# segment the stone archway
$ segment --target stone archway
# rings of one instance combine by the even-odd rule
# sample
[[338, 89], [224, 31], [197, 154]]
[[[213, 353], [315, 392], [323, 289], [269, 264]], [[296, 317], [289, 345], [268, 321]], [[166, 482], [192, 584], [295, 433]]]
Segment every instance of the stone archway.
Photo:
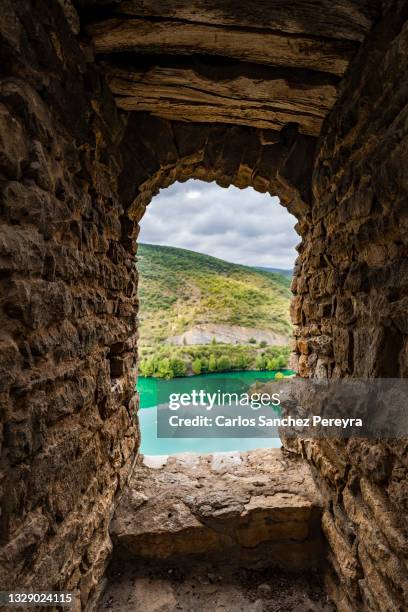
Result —
[[125, 169], [119, 177], [119, 187], [125, 210], [122, 220], [125, 240], [130, 248], [134, 247], [138, 229], [136, 224], [141, 219], [148, 204], [161, 188], [167, 187], [176, 181], [185, 181], [192, 178], [209, 182], [214, 181], [222, 187], [235, 186], [243, 189], [250, 186], [261, 193], [279, 194], [282, 204], [301, 221], [298, 232], [303, 234], [310, 214], [310, 188], [316, 142], [314, 138], [299, 134], [297, 124], [288, 124], [281, 132], [259, 130], [228, 125], [194, 124], [168, 121], [143, 114], [132, 114], [128, 122], [124, 140], [121, 144]]
[[[237, 18], [234, 9], [197, 1], [193, 29], [190, 3], [180, 3], [178, 16], [168, 4], [130, 2], [104, 5], [102, 23], [83, 28], [96, 18], [97, 2], [37, 1], [6, 2], [0, 27], [3, 74], [0, 84], [2, 210], [0, 233], [1, 290], [0, 389], [3, 429], [2, 471], [3, 501], [0, 521], [2, 585], [78, 590], [84, 607], [103, 573], [110, 548], [108, 527], [117, 494], [123, 489], [137, 444], [137, 426], [133, 412], [134, 353], [136, 348], [137, 279], [134, 265], [135, 223], [157, 188], [192, 177], [277, 193], [298, 219], [302, 243], [295, 274], [293, 310], [299, 373], [303, 376], [341, 377], [407, 375], [406, 275], [406, 200], [407, 98], [405, 70], [407, 37], [405, 3], [398, 0], [296, 3], [277, 3]], [[326, 503], [323, 525], [331, 551], [330, 593], [340, 609], [377, 610], [379, 600], [390, 610], [400, 608], [406, 598], [406, 535], [407, 485], [405, 443], [328, 443], [303, 441], [298, 449], [312, 466]], [[184, 105], [174, 98], [175, 83], [184, 88], [191, 73], [196, 81], [195, 98]], [[145, 55], [129, 96], [129, 52]], [[162, 27], [176, 26], [173, 46], [164, 35], [158, 41], [154, 25]], [[154, 90], [163, 83], [169, 102], [164, 109]], [[207, 58], [222, 56], [214, 68]], [[227, 37], [221, 47], [215, 30]], [[282, 96], [291, 103], [282, 111]]]

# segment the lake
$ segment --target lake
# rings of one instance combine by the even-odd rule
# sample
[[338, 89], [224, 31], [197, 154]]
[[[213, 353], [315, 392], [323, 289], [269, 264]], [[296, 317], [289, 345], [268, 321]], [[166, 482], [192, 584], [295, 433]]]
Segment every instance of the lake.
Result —
[[[244, 393], [257, 381], [266, 382], [275, 378], [276, 371], [240, 371], [238, 372], [218, 373], [165, 380], [147, 377], [140, 377], [137, 384], [137, 389], [140, 394], [140, 402], [139, 419], [141, 434], [141, 452], [146, 455], [163, 455], [190, 452], [205, 453], [235, 451], [245, 451], [260, 448], [279, 448], [281, 444], [280, 438], [157, 438], [157, 406], [160, 401], [157, 397], [172, 393], [190, 393], [194, 389], [202, 388], [209, 392], [217, 392], [221, 377], [223, 382], [223, 390], [232, 393]], [[294, 374], [289, 370], [281, 370], [285, 377]]]

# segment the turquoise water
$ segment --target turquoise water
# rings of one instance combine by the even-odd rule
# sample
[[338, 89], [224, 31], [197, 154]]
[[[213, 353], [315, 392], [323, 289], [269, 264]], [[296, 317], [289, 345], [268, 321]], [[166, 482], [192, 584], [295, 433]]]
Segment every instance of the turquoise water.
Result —
[[[238, 450], [243, 451], [259, 448], [276, 448], [281, 446], [279, 438], [157, 438], [157, 410], [159, 387], [160, 385], [160, 396], [172, 393], [189, 393], [194, 389], [204, 389], [208, 392], [217, 392], [221, 377], [223, 382], [223, 391], [231, 393], [245, 393], [254, 382], [272, 380], [277, 372], [257, 371], [242, 371], [237, 372], [211, 374], [172, 379], [168, 381], [151, 378], [140, 377], [137, 384], [137, 388], [140, 394], [140, 403], [139, 420], [141, 432], [141, 453], [148, 455], [154, 455], [171, 454], [187, 452], [208, 453]], [[286, 376], [294, 374], [289, 369], [281, 372]]]

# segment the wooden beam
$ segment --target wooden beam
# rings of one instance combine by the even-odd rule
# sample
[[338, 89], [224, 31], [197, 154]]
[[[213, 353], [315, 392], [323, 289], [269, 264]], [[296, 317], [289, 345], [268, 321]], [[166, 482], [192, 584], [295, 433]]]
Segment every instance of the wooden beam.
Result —
[[[262, 116], [257, 115], [251, 110], [243, 110], [238, 114], [233, 114], [226, 108], [202, 105], [194, 107], [188, 104], [178, 103], [165, 100], [160, 101], [154, 100], [143, 100], [131, 97], [127, 97], [116, 99], [118, 107], [125, 111], [149, 112], [153, 115], [163, 119], [183, 121], [198, 123], [214, 123], [231, 124], [271, 130], [279, 130], [287, 123], [288, 119], [287, 115], [271, 112]], [[309, 131], [316, 135], [318, 122], [316, 122]], [[297, 122], [298, 116], [293, 116], [291, 121]]]
[[290, 2], [286, 0], [258, 0], [254, 2], [243, 2], [239, 0], [224, 0], [220, 2], [208, 0], [123, 0], [116, 9], [116, 13], [138, 17], [152, 17], [166, 19], [176, 19], [197, 23], [266, 29], [282, 32], [361, 41], [372, 26], [379, 4], [378, 0], [298, 0]]
[[317, 136], [324, 118], [336, 101], [337, 93], [336, 87], [330, 83], [309, 84], [282, 78], [256, 78], [245, 74], [241, 74], [229, 79], [209, 79], [191, 68], [153, 67], [145, 71], [120, 69], [104, 63], [109, 85], [116, 98], [117, 105], [124, 110], [147, 111], [164, 118], [171, 118], [187, 121], [231, 123], [269, 129], [280, 129], [289, 122], [298, 122], [302, 133]]
[[284, 66], [294, 68], [305, 68], [339, 75], [343, 75], [358, 46], [354, 42], [322, 39], [306, 36], [275, 33], [264, 30], [250, 31], [242, 29], [164, 20], [135, 19], [112, 19], [87, 26], [92, 37], [96, 52], [105, 54], [123, 52], [175, 55], [179, 54], [184, 55], [199, 54], [224, 56], [250, 62], [273, 66]]

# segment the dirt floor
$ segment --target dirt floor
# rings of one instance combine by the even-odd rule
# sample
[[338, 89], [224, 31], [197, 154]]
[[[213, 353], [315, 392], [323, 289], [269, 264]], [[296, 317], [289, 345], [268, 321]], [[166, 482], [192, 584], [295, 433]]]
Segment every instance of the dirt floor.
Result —
[[138, 567], [131, 561], [118, 561], [110, 569], [108, 586], [97, 608], [98, 612], [109, 610], [120, 612], [252, 612], [334, 612], [334, 608], [329, 604], [317, 574], [312, 573], [292, 574], [277, 570], [250, 571], [246, 570], [229, 570], [221, 571], [217, 568], [201, 566], [182, 570], [174, 567], [157, 568], [151, 569]]

